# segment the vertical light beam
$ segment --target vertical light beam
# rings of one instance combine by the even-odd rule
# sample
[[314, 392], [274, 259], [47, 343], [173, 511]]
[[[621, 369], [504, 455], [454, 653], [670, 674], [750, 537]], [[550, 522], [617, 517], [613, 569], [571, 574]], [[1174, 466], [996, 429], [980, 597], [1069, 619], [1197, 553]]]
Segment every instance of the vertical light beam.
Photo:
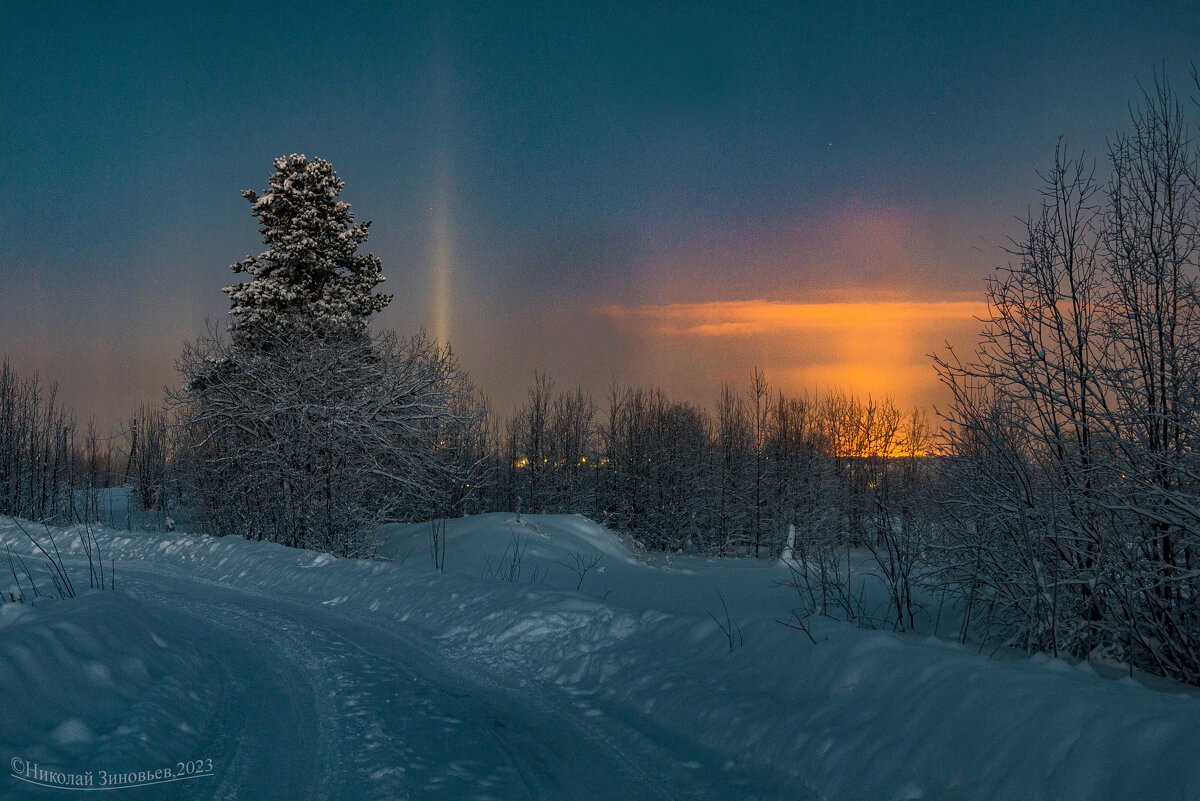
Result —
[[434, 117], [434, 191], [432, 215], [432, 232], [433, 333], [441, 345], [447, 345], [451, 336], [452, 296], [452, 269], [453, 265], [451, 203], [453, 195], [452, 146], [453, 117], [451, 104], [453, 87], [449, 46], [444, 30], [439, 30], [435, 35], [437, 43], [434, 55], [433, 72], [436, 107]]
[[452, 256], [451, 244], [450, 195], [451, 184], [444, 154], [437, 169], [435, 205], [433, 211], [433, 280], [434, 312], [433, 317], [434, 335], [444, 346], [450, 339]]

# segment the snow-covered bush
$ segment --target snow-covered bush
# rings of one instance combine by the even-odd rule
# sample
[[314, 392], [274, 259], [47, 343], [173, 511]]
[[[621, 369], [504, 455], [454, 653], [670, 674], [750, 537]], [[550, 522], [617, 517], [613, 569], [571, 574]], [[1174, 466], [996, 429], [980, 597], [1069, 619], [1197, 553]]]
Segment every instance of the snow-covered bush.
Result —
[[431, 517], [451, 513], [468, 485], [479, 481], [475, 463], [464, 460], [460, 445], [480, 418], [471, 398], [472, 388], [449, 351], [420, 334], [402, 342], [393, 334], [344, 336], [294, 325], [285, 330], [261, 329], [256, 335], [257, 348], [247, 349], [215, 332], [186, 347], [177, 365], [187, 381], [171, 398], [186, 436], [179, 466], [189, 492], [213, 530], [349, 555], [372, 553], [371, 533], [382, 521]]

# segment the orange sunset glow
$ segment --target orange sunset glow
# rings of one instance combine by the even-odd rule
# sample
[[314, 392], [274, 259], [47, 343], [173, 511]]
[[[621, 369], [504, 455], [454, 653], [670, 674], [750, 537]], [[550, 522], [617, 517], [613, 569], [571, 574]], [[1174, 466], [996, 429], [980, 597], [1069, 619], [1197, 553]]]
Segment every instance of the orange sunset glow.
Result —
[[728, 361], [737, 370], [724, 379], [743, 383], [747, 354], [756, 358], [776, 387], [789, 391], [811, 388], [838, 388], [879, 397], [889, 394], [904, 405], [929, 406], [937, 401], [940, 389], [928, 355], [949, 341], [972, 341], [987, 310], [984, 302], [959, 300], [796, 303], [758, 299], [750, 300], [631, 306], [606, 306], [598, 311], [621, 329], [645, 339], [649, 350], [658, 351], [661, 358], [677, 358], [689, 352], [700, 354], [719, 365]]

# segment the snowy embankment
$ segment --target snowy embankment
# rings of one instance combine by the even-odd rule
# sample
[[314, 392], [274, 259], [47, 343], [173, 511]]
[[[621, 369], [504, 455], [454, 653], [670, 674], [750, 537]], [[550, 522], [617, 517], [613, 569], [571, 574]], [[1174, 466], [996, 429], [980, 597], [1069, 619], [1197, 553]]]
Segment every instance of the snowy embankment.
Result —
[[[165, 765], [188, 750], [188, 726], [181, 722], [203, 716], [203, 708], [217, 689], [202, 678], [213, 673], [214, 661], [150, 617], [138, 599], [123, 591], [105, 592], [85, 590], [72, 600], [0, 605], [0, 746], [6, 766], [15, 758], [46, 766], [72, 764], [72, 756], [92, 752], [104, 765], [103, 735], [136, 739], [147, 764]], [[176, 725], [169, 728], [141, 726], [167, 711]], [[120, 718], [121, 726], [114, 732], [106, 722]], [[0, 788], [9, 782], [1, 777]]]
[[[813, 621], [815, 643], [776, 622], [789, 616], [792, 591], [779, 586], [788, 573], [778, 565], [684, 557], [654, 567], [637, 560], [611, 533], [579, 517], [485, 515], [449, 522], [445, 574], [432, 573], [424, 525], [385, 530], [387, 561], [342, 560], [267, 544], [180, 534], [102, 531], [100, 544], [117, 562], [117, 593], [85, 593], [74, 601], [0, 608], [0, 748], [48, 761], [109, 741], [110, 708], [121, 705], [177, 706], [175, 731], [128, 728], [169, 762], [204, 717], [215, 658], [144, 612], [141, 600], [121, 592], [123, 571], [146, 570], [287, 599], [319, 613], [376, 621], [439, 649], [500, 686], [523, 686], [593, 722], [609, 721], [627, 736], [681, 743], [715, 763], [695, 770], [784, 774], [793, 798], [1100, 799], [1200, 797], [1200, 765], [1191, 756], [1200, 737], [1200, 699], [1188, 692], [1164, 693], [1052, 659], [990, 660], [954, 644], [923, 637], [864, 631], [829, 621]], [[741, 632], [733, 646], [708, 613], [725, 622], [719, 592]], [[11, 524], [0, 521], [0, 535], [19, 548], [22, 537]], [[519, 579], [510, 560], [518, 544], [522, 550]], [[578, 568], [602, 556], [581, 578]]]

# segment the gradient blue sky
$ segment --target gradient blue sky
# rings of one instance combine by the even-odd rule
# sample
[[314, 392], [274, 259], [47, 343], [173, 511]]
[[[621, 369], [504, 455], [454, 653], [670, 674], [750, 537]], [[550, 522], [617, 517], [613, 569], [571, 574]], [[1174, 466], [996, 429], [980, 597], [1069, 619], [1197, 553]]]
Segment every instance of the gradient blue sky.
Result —
[[[21, 370], [57, 380], [76, 409], [106, 425], [135, 402], [159, 398], [180, 343], [226, 312], [228, 265], [260, 248], [255, 223], [239, 190], [264, 187], [274, 156], [298, 151], [332, 161], [358, 218], [374, 221], [368, 248], [382, 259], [394, 301], [379, 323], [404, 331], [439, 325], [498, 409], [510, 409], [536, 368], [601, 393], [611, 378], [660, 384], [678, 398], [708, 403], [725, 379], [742, 380], [756, 362], [784, 389], [838, 381], [839, 364], [857, 360], [844, 379], [862, 391], [892, 390], [902, 402], [930, 403], [937, 389], [917, 360], [947, 337], [966, 343], [975, 325], [956, 311], [939, 324], [924, 311], [897, 336], [880, 322], [833, 324], [830, 315], [785, 327], [713, 328], [736, 301], [804, 316], [812, 304], [975, 300], [1018, 216], [1036, 199], [1036, 170], [1048, 164], [1058, 135], [1098, 156], [1144, 82], [1163, 66], [1183, 87], [1190, 61], [1200, 59], [1200, 4], [1178, 2], [1102, 3], [481, 4], [237, 3], [126, 5], [5, 2], [0, 10], [0, 348]], [[686, 306], [710, 331], [654, 323]], [[435, 263], [448, 275], [446, 319], [437, 318]]]

